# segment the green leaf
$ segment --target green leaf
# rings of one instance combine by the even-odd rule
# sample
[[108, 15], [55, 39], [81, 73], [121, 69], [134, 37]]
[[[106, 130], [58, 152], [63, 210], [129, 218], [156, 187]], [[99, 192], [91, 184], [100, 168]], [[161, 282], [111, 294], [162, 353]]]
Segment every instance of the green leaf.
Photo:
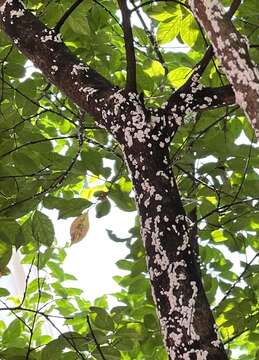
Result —
[[108, 193], [108, 195], [116, 204], [121, 210], [126, 211], [132, 211], [136, 210], [136, 207], [134, 199], [130, 197], [128, 192], [124, 191], [121, 190], [121, 186], [117, 184], [114, 184]]
[[[3, 351], [0, 351], [0, 356], [1, 360], [23, 360], [25, 359], [28, 352], [28, 348], [11, 347], [7, 347], [9, 348]], [[33, 354], [30, 358], [32, 360], [36, 360], [36, 359]]]
[[24, 77], [25, 73], [25, 67], [17, 63], [8, 63], [5, 69], [5, 74], [9, 76], [18, 79]]
[[24, 245], [30, 242], [33, 242], [34, 240], [32, 229], [32, 222], [31, 218], [29, 218], [21, 225], [21, 229], [23, 236], [24, 242], [23, 246]]
[[12, 254], [12, 245], [1, 240], [0, 241], [0, 272], [1, 274], [5, 273], [6, 267], [6, 266], [9, 262], [11, 258]]
[[168, 43], [172, 41], [178, 34], [180, 29], [181, 21], [181, 13], [180, 15], [173, 17], [172, 17], [166, 22], [160, 23], [157, 33], [157, 41], [159, 45], [167, 44]]
[[76, 17], [71, 16], [69, 17], [67, 22], [71, 28], [74, 32], [75, 33], [80, 33], [84, 35], [88, 35], [90, 32], [90, 30], [87, 18], [82, 12], [81, 14], [77, 14], [77, 16]]
[[134, 340], [131, 339], [126, 337], [118, 337], [117, 336], [116, 341], [117, 339], [116, 348], [121, 351], [128, 352], [132, 351], [132, 348], [133, 350], [135, 344]]
[[199, 30], [198, 29], [197, 24], [192, 14], [188, 14], [183, 20], [181, 24], [180, 34], [182, 41], [190, 47], [192, 48], [196, 42], [199, 34]]
[[94, 306], [90, 308], [91, 311], [97, 314], [97, 315], [94, 320], [94, 325], [100, 329], [106, 330], [110, 330], [110, 331], [114, 330], [114, 323], [111, 316], [102, 308]]
[[112, 230], [110, 230], [106, 229], [108, 235], [110, 239], [116, 242], [125, 242], [131, 239], [131, 237], [125, 238], [120, 238], [116, 236]]
[[171, 85], [172, 85], [177, 88], [184, 84], [186, 80], [190, 77], [192, 70], [191, 68], [187, 67], [178, 67], [177, 69], [173, 70], [168, 73], [167, 77]]
[[102, 201], [96, 205], [96, 217], [99, 218], [100, 218], [106, 215], [110, 212], [111, 206], [110, 201], [108, 199], [104, 199], [106, 200]]
[[141, 294], [142, 293], [146, 291], [149, 287], [149, 283], [148, 279], [144, 278], [140, 278], [135, 280], [130, 284], [129, 289], [129, 293]]
[[[172, 10], [165, 6], [165, 4], [160, 3], [151, 6], [146, 10], [148, 15], [152, 18], [160, 22], [169, 21], [167, 20], [171, 19], [174, 13], [176, 9], [176, 7], [173, 9], [174, 11], [169, 11]], [[173, 3], [172, 5], [174, 5]]]
[[48, 216], [39, 211], [36, 211], [33, 216], [32, 221], [32, 229], [33, 235], [36, 241], [40, 244], [46, 245], [47, 246], [51, 246], [54, 241], [55, 234], [53, 225], [51, 221]]
[[[103, 346], [102, 348], [102, 352], [105, 359], [108, 360], [121, 360], [121, 356], [120, 352], [116, 349], [110, 346]], [[94, 355], [96, 359], [101, 360], [103, 359], [100, 354], [97, 350], [95, 350]]]
[[46, 208], [51, 209], [58, 209], [59, 211], [59, 218], [65, 219], [70, 217], [74, 217], [78, 216], [82, 214], [83, 210], [89, 208], [92, 203], [85, 199], [79, 198], [65, 199], [51, 196], [47, 196], [44, 200], [43, 203]]
[[157, 319], [154, 315], [150, 314], [146, 314], [144, 317], [144, 322], [145, 326], [149, 329], [151, 329], [155, 330], [159, 328], [158, 320]]
[[87, 148], [87, 151], [83, 151], [81, 154], [82, 161], [85, 167], [85, 169], [91, 171], [93, 174], [98, 175], [102, 175], [106, 178], [108, 174], [106, 174], [106, 170], [103, 166], [102, 154], [101, 156], [100, 152], [95, 149], [89, 148]]
[[4, 332], [2, 336], [2, 342], [5, 347], [9, 347], [12, 343], [13, 345], [13, 339], [14, 339], [18, 338], [21, 334], [24, 328], [24, 325], [21, 320], [17, 319], [16, 319], [12, 321]]
[[134, 25], [133, 28], [133, 32], [134, 36], [136, 36], [139, 42], [143, 45], [148, 45], [149, 43], [149, 41], [146, 31], [145, 31], [141, 28]]
[[88, 350], [88, 343], [92, 342], [92, 337], [88, 336], [83, 336], [77, 332], [69, 331], [70, 332], [65, 332], [61, 335], [59, 337], [57, 340], [59, 341], [61, 347], [65, 348], [76, 349], [78, 350], [76, 351], [83, 351]]
[[134, 263], [132, 261], [124, 260], [120, 260], [116, 262], [116, 264], [118, 267], [119, 268], [123, 270], [131, 270]]
[[15, 152], [13, 155], [13, 158], [15, 162], [17, 170], [18, 170], [22, 173], [29, 173], [34, 172], [37, 168], [38, 167], [36, 163], [30, 155], [30, 154], [27, 153], [23, 151], [24, 152], [20, 151], [19, 152]]
[[162, 65], [159, 61], [153, 60], [152, 59], [151, 64], [149, 61], [149, 66], [147, 67], [145, 67], [144, 71], [151, 77], [153, 78], [163, 76], [165, 72], [165, 71]]
[[12, 219], [6, 219], [2, 218], [1, 220], [0, 218], [0, 239], [8, 243], [16, 246], [16, 248], [20, 248], [19, 247], [23, 242], [23, 236], [21, 230], [21, 228], [17, 221]]
[[5, 297], [9, 295], [10, 294], [8, 290], [4, 288], [0, 288], [0, 297]]
[[48, 343], [44, 348], [41, 354], [41, 360], [55, 360], [61, 357], [62, 351], [64, 347], [63, 343], [63, 339], [55, 339]]

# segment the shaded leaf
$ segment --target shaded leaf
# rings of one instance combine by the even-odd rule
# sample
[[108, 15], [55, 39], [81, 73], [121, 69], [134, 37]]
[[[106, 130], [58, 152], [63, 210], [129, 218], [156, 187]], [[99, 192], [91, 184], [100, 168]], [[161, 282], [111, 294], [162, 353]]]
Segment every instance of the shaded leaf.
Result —
[[53, 224], [52, 223], [48, 216], [39, 211], [36, 211], [33, 216], [32, 221], [32, 232], [35, 239], [39, 244], [42, 244], [47, 246], [51, 246], [54, 241], [54, 236], [55, 236]]

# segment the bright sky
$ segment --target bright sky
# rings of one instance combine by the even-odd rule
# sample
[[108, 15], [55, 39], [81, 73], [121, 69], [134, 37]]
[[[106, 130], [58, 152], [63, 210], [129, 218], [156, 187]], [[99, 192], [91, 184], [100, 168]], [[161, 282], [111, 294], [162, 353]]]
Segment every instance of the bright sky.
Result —
[[[66, 249], [67, 255], [63, 267], [65, 272], [74, 275], [78, 280], [78, 282], [66, 282], [66, 285], [80, 288], [84, 291], [86, 299], [92, 301], [96, 298], [105, 294], [109, 294], [121, 290], [112, 278], [115, 275], [121, 275], [126, 273], [116, 267], [116, 261], [125, 257], [129, 251], [125, 244], [112, 241], [108, 236], [106, 229], [112, 230], [117, 236], [123, 238], [129, 236], [128, 230], [134, 226], [136, 212], [123, 212], [113, 205], [110, 213], [105, 217], [98, 219], [95, 216], [95, 208], [91, 209], [89, 213], [89, 219], [90, 225], [89, 232], [83, 240]], [[7, 287], [12, 294], [17, 296], [22, 297], [28, 268], [20, 265], [20, 254], [15, 252], [9, 265], [11, 272], [10, 276], [2, 277], [0, 283], [0, 287]], [[55, 228], [55, 232], [59, 247], [69, 242], [70, 244], [70, 226], [74, 218], [63, 219], [57, 220], [57, 211], [49, 211], [43, 210], [52, 220]], [[110, 297], [109, 302], [111, 306], [117, 302], [114, 299]], [[36, 271], [32, 272], [31, 280], [36, 277]]]
[[[117, 243], [111, 240], [107, 234], [106, 229], [112, 230], [118, 237], [129, 237], [128, 231], [134, 224], [136, 212], [124, 212], [120, 210], [115, 206], [112, 206], [111, 212], [105, 217], [98, 219], [95, 216], [95, 209], [91, 209], [89, 213], [90, 228], [88, 233], [82, 241], [70, 247], [67, 251], [67, 257], [65, 261], [64, 268], [65, 272], [72, 273], [79, 281], [79, 286], [84, 290], [87, 299], [92, 300], [104, 294], [114, 292], [120, 289], [118, 285], [113, 281], [112, 276], [123, 273], [117, 267], [115, 263], [120, 259], [125, 257], [129, 252], [124, 243]], [[54, 221], [57, 239], [60, 244], [70, 241], [70, 226], [73, 219]]]

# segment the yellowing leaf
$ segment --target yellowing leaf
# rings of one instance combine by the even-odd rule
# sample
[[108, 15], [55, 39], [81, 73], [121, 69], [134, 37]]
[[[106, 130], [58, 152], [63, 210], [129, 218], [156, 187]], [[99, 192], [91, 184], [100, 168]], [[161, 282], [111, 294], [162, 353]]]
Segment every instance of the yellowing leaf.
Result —
[[75, 219], [72, 223], [70, 229], [71, 241], [71, 245], [72, 245], [81, 241], [86, 235], [89, 229], [89, 220], [88, 213], [85, 213]]

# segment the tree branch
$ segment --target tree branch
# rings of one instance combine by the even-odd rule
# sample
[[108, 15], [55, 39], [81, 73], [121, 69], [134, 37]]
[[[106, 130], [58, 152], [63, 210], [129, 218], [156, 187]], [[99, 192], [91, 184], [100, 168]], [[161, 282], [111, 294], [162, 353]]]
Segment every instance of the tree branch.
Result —
[[[198, 81], [200, 77], [201, 77], [205, 70], [208, 65], [213, 58], [214, 53], [212, 45], [210, 45], [207, 50], [203, 57], [197, 65], [195, 66], [193, 76], [195, 76], [196, 81]], [[242, 0], [233, 0], [227, 13], [226, 12], [226, 17], [230, 20], [240, 5], [241, 1]], [[188, 86], [188, 84], [184, 84], [183, 86]], [[189, 86], [191, 86], [191, 84], [189, 81]]]
[[93, 0], [93, 2], [99, 6], [105, 11], [107, 12], [107, 15], [108, 13], [110, 17], [122, 28], [122, 26], [120, 22], [114, 14], [103, 4], [97, 0]]
[[195, 93], [193, 97], [193, 100], [191, 104], [193, 110], [196, 111], [206, 110], [208, 109], [221, 107], [229, 105], [234, 105], [235, 103], [235, 95], [230, 85], [226, 85], [218, 88], [210, 88], [208, 87], [202, 88]]
[[[168, 110], [174, 104], [176, 99], [180, 93], [188, 93], [193, 92], [191, 87], [197, 87], [199, 79], [200, 79], [211, 60], [212, 60], [214, 53], [212, 45], [210, 45], [207, 49], [204, 55], [200, 61], [196, 64], [193, 70], [192, 76], [189, 77], [182, 87], [178, 89], [175, 93], [172, 94], [168, 101], [167, 108]], [[240, 5], [241, 0], [233, 0], [227, 13], [226, 12], [226, 17], [230, 20]], [[212, 107], [216, 107], [221, 106], [219, 102], [221, 99], [223, 103], [222, 106], [224, 106], [226, 102], [230, 101], [231, 96], [231, 103], [227, 103], [230, 105], [235, 103], [235, 98], [233, 98], [233, 93], [232, 89], [229, 89], [230, 93], [228, 98], [228, 93], [224, 91], [225, 96], [226, 94], [227, 99], [222, 99], [221, 95], [217, 105], [212, 104]], [[205, 107], [206, 103], [205, 101], [200, 105]], [[199, 104], [201, 99], [199, 95], [199, 101]], [[210, 97], [209, 94], [205, 96]], [[193, 103], [196, 103], [195, 99]], [[222, 91], [221, 94], [222, 96]]]
[[233, 0], [233, 1], [226, 15], [227, 18], [229, 19], [233, 18], [232, 17], [238, 9], [241, 4], [242, 0]]
[[124, 0], [118, 0], [118, 2], [122, 15], [122, 23], [124, 35], [124, 40], [126, 53], [127, 69], [126, 91], [129, 92], [136, 92], [137, 90], [136, 75], [136, 62], [134, 44], [133, 36], [130, 18], [131, 13], [130, 12], [127, 6], [127, 2]]
[[[195, 16], [202, 25], [206, 32], [213, 46], [214, 51], [218, 59], [220, 60], [229, 81], [232, 86], [236, 96], [236, 103], [242, 108], [252, 124], [255, 128], [257, 136], [259, 133], [259, 76], [257, 67], [252, 62], [249, 55], [247, 41], [235, 28], [228, 16], [225, 15], [223, 7], [216, 1], [203, 3], [205, 1], [197, 0], [189, 0], [189, 3]], [[238, 7], [239, 2], [235, 1], [232, 12]]]
[[213, 56], [213, 49], [210, 45], [207, 50], [202, 59], [195, 66], [192, 74], [183, 85], [170, 96], [167, 103], [167, 108], [166, 106], [167, 112], [175, 104], [176, 100], [179, 96], [179, 94], [193, 92], [191, 87], [197, 87], [198, 83], [198, 81], [202, 75]]
[[[95, 118], [99, 124], [106, 127], [109, 117], [106, 113], [108, 108], [112, 114], [113, 106], [111, 99], [117, 89], [112, 87], [110, 82], [90, 67], [84, 64], [75, 56], [70, 52], [61, 39], [60, 34], [56, 34], [55, 30], [48, 28], [28, 10], [27, 11], [19, 0], [14, 0], [11, 2], [8, 0], [0, 0], [0, 26], [13, 41], [20, 51], [24, 54], [41, 70], [51, 83], [55, 85], [61, 90], [76, 104]], [[104, 120], [103, 111], [106, 112]]]
[[181, 125], [183, 121], [185, 116], [189, 114], [211, 109], [235, 104], [235, 95], [230, 85], [228, 85], [217, 88], [202, 87], [202, 85], [194, 82], [191, 88], [191, 92], [180, 92], [179, 88], [170, 98], [165, 108], [165, 114], [168, 120], [168, 136], [175, 131], [175, 126]]

